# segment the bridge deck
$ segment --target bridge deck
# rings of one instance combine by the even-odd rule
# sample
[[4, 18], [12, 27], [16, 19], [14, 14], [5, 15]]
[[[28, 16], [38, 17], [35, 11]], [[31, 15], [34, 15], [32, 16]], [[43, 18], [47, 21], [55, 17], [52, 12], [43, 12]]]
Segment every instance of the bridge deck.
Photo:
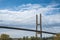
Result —
[[45, 31], [38, 31], [30, 29], [21, 28], [9, 27], [4, 26], [0, 26], [0, 28], [11, 29], [19, 30], [28, 31], [35, 32], [42, 33], [40, 32], [50, 34], [54, 34], [54, 35], [58, 33], [47, 32]]

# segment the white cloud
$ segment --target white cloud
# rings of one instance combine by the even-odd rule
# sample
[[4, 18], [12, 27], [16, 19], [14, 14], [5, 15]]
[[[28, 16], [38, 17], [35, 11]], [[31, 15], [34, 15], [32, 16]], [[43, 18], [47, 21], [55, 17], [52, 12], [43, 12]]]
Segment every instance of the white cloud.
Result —
[[38, 4], [24, 4], [20, 6], [19, 6], [14, 9], [22, 11], [29, 10], [38, 9], [44, 7]]
[[51, 25], [56, 23], [60, 23], [60, 15], [59, 17], [60, 14], [57, 14], [53, 15], [43, 16], [43, 23], [45, 23], [45, 25], [49, 25], [50, 24]]
[[56, 6], [60, 5], [60, 4], [55, 3], [52, 3], [46, 7], [49, 8], [55, 8]]

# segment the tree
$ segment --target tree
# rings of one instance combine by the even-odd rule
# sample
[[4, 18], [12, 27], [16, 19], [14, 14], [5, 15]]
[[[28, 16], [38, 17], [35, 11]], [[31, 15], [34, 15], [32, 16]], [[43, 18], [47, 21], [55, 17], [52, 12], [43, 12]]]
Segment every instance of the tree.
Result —
[[25, 39], [25, 40], [29, 40], [28, 35]]
[[17, 39], [20, 40], [24, 40], [21, 38]]
[[32, 36], [34, 37], [31, 37], [31, 40], [36, 40], [36, 37]]
[[26, 39], [24, 35], [23, 40], [25, 40]]
[[0, 40], [10, 40], [10, 39], [9, 35], [5, 34], [1, 34], [0, 38], [2, 39]]
[[55, 37], [54, 35], [54, 40], [60, 40], [60, 33], [59, 33], [57, 34], [56, 35]]

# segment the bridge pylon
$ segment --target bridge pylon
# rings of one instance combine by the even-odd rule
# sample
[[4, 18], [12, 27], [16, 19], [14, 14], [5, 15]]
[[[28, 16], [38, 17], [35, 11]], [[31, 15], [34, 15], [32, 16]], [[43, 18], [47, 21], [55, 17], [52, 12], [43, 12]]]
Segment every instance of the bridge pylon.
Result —
[[[37, 31], [38, 31], [38, 28], [40, 29], [41, 32], [40, 33], [40, 38], [41, 38], [41, 40], [42, 40], [42, 15], [40, 14], [40, 16], [39, 16], [39, 21], [38, 21], [38, 15], [36, 15], [36, 40], [38, 36], [38, 32]], [[40, 28], [39, 28], [40, 27]]]

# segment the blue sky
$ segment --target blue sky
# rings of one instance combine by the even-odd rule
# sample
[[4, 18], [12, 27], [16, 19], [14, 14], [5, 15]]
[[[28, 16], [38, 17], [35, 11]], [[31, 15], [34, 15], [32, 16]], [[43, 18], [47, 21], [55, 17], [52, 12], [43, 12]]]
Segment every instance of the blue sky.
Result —
[[[13, 27], [11, 26], [16, 27], [27, 28], [31, 29], [35, 29], [35, 24], [36, 23], [35, 20], [36, 22], [35, 18], [37, 13], [39, 16], [40, 12], [42, 14], [42, 18], [43, 30], [46, 31], [59, 33], [60, 31], [59, 32], [60, 28], [60, 0], [0, 0], [0, 25], [3, 26], [8, 26], [9, 28], [9, 26]], [[0, 34], [4, 33], [8, 34], [12, 37], [17, 37], [30, 36], [35, 36], [35, 33], [23, 31], [14, 30], [0, 29]], [[49, 36], [51, 35], [47, 35], [43, 34], [43, 36]], [[21, 35], [20, 36], [20, 34], [21, 34]]]
[[60, 1], [60, 0], [55, 1], [57, 0], [0, 0], [0, 9], [11, 8], [13, 8], [19, 6], [23, 4], [39, 4], [45, 6], [50, 4], [54, 2], [54, 3], [58, 3], [59, 5]]

